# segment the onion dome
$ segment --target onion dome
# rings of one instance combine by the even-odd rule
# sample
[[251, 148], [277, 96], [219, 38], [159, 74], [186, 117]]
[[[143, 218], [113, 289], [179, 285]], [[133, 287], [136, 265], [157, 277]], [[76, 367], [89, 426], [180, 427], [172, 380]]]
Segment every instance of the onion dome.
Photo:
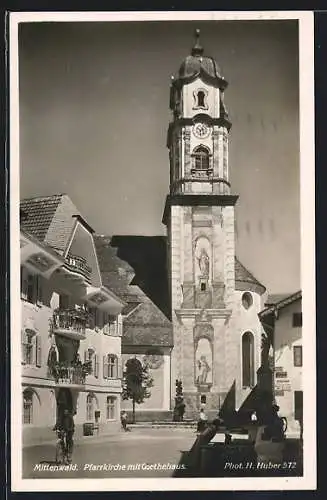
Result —
[[174, 85], [181, 86], [194, 80], [199, 77], [209, 84], [213, 85], [223, 90], [227, 87], [228, 83], [221, 74], [221, 70], [216, 62], [212, 57], [204, 56], [204, 50], [200, 43], [199, 36], [200, 38], [200, 30], [195, 30], [195, 43], [191, 51], [191, 55], [187, 56], [181, 65], [177, 76], [174, 80]]

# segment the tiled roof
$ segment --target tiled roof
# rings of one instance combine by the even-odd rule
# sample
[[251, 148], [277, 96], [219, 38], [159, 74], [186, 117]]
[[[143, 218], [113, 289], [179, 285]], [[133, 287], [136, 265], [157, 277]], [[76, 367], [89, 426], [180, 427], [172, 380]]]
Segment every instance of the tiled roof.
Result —
[[25, 199], [21, 201], [20, 208], [23, 213], [23, 217], [21, 217], [21, 225], [24, 230], [41, 241], [44, 241], [56, 211], [61, 201], [63, 194], [57, 194], [55, 195], [47, 196]]
[[145, 347], [143, 346], [160, 347], [158, 346], [167, 347], [173, 347], [173, 337], [172, 326], [168, 327], [157, 325], [156, 326], [143, 324], [137, 325], [125, 325], [123, 322], [123, 330], [122, 345], [123, 347], [128, 346], [140, 346]]
[[117, 249], [111, 246], [111, 238], [107, 236], [94, 235], [93, 237], [97, 254], [103, 285], [112, 290], [123, 298], [125, 303], [129, 296], [128, 302], [132, 300], [132, 294], [129, 288], [130, 283], [135, 275], [133, 268], [125, 261], [117, 257]]
[[127, 302], [136, 302], [143, 301], [143, 297], [148, 297], [168, 318], [170, 313], [170, 306], [168, 288], [168, 275], [166, 267], [166, 238], [159, 236], [115, 236], [111, 237], [103, 236], [95, 236], [94, 239], [97, 251], [102, 279], [104, 285], [110, 287], [119, 294], [124, 295], [124, 300], [126, 303], [126, 295], [133, 295]]
[[265, 303], [265, 306], [274, 305], [290, 296], [291, 295], [293, 295], [289, 293], [285, 294], [272, 294], [268, 295], [268, 297]]
[[21, 228], [38, 239], [51, 247], [58, 253], [62, 255], [71, 241], [71, 238], [77, 219], [83, 224], [87, 224], [79, 211], [67, 194], [56, 194], [49, 196], [43, 196], [32, 198], [22, 200], [20, 204], [21, 220]]
[[144, 302], [137, 307], [135, 309], [123, 322], [123, 332], [122, 345], [125, 346], [137, 345], [160, 346], [173, 346], [173, 337], [172, 324], [154, 303], [144, 296]]
[[[142, 272], [149, 260], [147, 251], [142, 257], [139, 246], [144, 247], [147, 240], [137, 238], [136, 248], [134, 254], [127, 252], [136, 268], [135, 272], [131, 265], [117, 255], [121, 247], [112, 247], [112, 238], [96, 235], [94, 239], [98, 257], [100, 270], [103, 284], [121, 296], [127, 304], [123, 311], [124, 316], [122, 346], [173, 346], [172, 324], [152, 299], [151, 294], [146, 294], [147, 280], [151, 280], [151, 273], [154, 269], [150, 263], [146, 276]], [[127, 237], [129, 250], [134, 249], [130, 245], [130, 237]], [[154, 252], [152, 257], [156, 262], [157, 256]], [[150, 246], [153, 250], [153, 240], [150, 240]], [[145, 260], [144, 268], [141, 260]], [[126, 245], [125, 238], [122, 242]], [[126, 252], [126, 247], [122, 253]]]
[[259, 313], [259, 317], [266, 317], [273, 314], [277, 311], [297, 301], [302, 299], [302, 291], [300, 290], [296, 292], [291, 294], [286, 295], [284, 294], [280, 294], [279, 297], [283, 297], [279, 299], [281, 300], [275, 301], [276, 302], [270, 304], [266, 303], [266, 307]]
[[235, 286], [237, 290], [239, 289], [243, 290], [245, 286], [245, 288], [249, 288], [249, 286], [262, 295], [266, 290], [264, 286], [255, 278], [251, 272], [247, 270], [243, 264], [235, 257]]

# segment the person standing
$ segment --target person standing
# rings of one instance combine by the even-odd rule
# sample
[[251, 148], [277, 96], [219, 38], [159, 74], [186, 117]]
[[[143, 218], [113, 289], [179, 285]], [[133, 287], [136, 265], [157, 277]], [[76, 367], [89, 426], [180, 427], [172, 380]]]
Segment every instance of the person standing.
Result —
[[121, 423], [124, 430], [126, 433], [129, 429], [127, 427], [127, 420], [128, 416], [126, 412], [127, 411], [123, 411], [121, 414]]
[[203, 408], [201, 408], [198, 422], [197, 427], [197, 432], [203, 432], [205, 429], [207, 425], [207, 421], [208, 419], [206, 414], [205, 413]]

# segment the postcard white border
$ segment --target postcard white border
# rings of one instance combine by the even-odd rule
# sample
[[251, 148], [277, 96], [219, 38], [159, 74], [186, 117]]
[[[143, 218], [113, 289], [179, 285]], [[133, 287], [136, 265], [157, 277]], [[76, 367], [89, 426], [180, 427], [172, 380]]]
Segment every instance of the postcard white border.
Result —
[[[27, 12], [9, 13], [10, 85], [10, 254], [11, 277], [10, 281], [11, 307], [10, 315], [11, 323], [11, 488], [13, 492], [34, 491], [122, 491], [233, 490], [292, 490], [301, 489], [312, 490], [316, 489], [316, 417], [315, 294], [315, 202], [314, 113], [314, 24], [313, 11], [223, 12], [174, 12]], [[193, 478], [181, 479], [177, 478], [89, 479], [22, 479], [22, 453], [21, 420], [22, 404], [21, 399], [20, 324], [20, 296], [19, 269], [20, 255], [19, 232], [19, 95], [18, 84], [18, 23], [29, 22], [58, 21], [62, 22], [131, 21], [157, 21], [274, 20], [295, 19], [299, 20], [300, 84], [300, 141], [301, 147], [300, 168], [301, 190], [301, 269], [303, 319], [303, 364], [305, 376], [303, 380], [304, 402], [304, 477], [288, 478]]]

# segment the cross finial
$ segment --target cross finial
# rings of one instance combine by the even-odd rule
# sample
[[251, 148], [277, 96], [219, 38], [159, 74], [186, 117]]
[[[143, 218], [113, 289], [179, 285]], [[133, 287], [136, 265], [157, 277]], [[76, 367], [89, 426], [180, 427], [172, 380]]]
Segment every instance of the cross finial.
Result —
[[199, 37], [200, 39], [200, 29], [196, 29], [195, 32], [195, 43], [193, 48], [192, 49], [192, 55], [195, 56], [201, 56], [203, 53], [203, 49], [201, 45], [200, 44]]

